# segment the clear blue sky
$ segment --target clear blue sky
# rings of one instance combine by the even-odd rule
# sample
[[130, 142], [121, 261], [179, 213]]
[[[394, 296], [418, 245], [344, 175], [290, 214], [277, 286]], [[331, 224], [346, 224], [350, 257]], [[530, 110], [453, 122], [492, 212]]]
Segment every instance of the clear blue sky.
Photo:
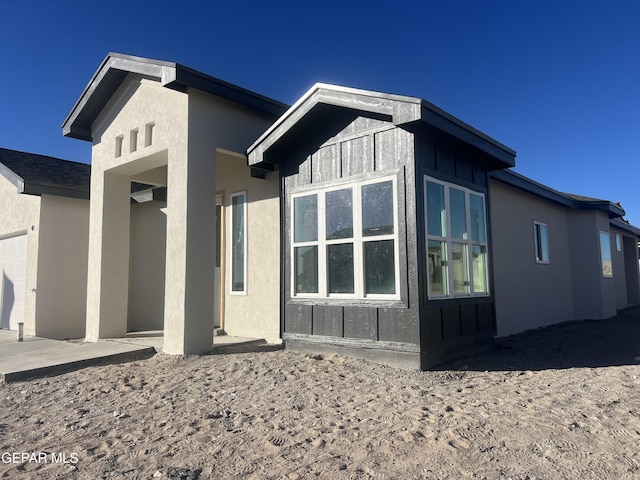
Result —
[[398, 1], [242, 2], [109, 1], [0, 0], [0, 146], [89, 163], [90, 144], [62, 137], [61, 124], [107, 53], [111, 51], [176, 62], [290, 104], [318, 81], [424, 98], [517, 151], [516, 171], [556, 189], [621, 202], [631, 223], [640, 226], [640, 15], [640, 2], [633, 0], [447, 0]]

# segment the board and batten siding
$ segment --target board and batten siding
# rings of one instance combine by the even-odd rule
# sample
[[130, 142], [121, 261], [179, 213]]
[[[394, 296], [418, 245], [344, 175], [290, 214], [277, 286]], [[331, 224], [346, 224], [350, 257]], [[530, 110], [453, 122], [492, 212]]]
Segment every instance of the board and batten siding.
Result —
[[287, 233], [283, 239], [283, 263], [284, 279], [283, 292], [284, 340], [314, 340], [356, 348], [386, 349], [409, 352], [417, 356], [420, 343], [418, 301], [418, 281], [416, 265], [416, 212], [413, 134], [382, 121], [359, 117], [344, 130], [321, 145], [315, 152], [303, 159], [289, 158], [281, 165], [284, 232], [292, 232], [291, 194], [364, 180], [387, 177], [396, 177], [399, 265], [399, 300], [359, 299], [318, 299], [292, 298], [291, 238]]
[[[428, 368], [453, 356], [463, 355], [467, 349], [470, 353], [481, 343], [493, 338], [496, 332], [495, 313], [493, 299], [493, 277], [492, 260], [493, 256], [490, 225], [488, 169], [473, 150], [420, 134], [416, 134], [415, 139], [417, 216], [418, 266], [420, 282], [419, 296], [421, 305], [420, 327], [422, 350], [422, 368]], [[476, 297], [458, 297], [447, 299], [428, 299], [428, 281], [426, 235], [426, 226], [424, 176], [430, 177], [467, 188], [485, 194], [487, 244], [489, 256], [489, 295]]]

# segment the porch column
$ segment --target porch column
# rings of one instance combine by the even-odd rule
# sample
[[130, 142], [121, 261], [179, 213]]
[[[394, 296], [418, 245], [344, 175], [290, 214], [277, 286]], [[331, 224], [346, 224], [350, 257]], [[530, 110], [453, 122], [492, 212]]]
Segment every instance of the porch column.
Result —
[[127, 330], [127, 321], [129, 278], [130, 182], [129, 177], [96, 170], [92, 175], [91, 186], [88, 263], [86, 341], [95, 341], [101, 338], [125, 337]]
[[200, 152], [195, 148], [190, 148], [187, 158], [178, 158], [180, 153], [170, 152], [168, 166], [167, 231], [164, 336], [164, 352], [170, 354], [198, 354], [210, 351], [213, 347], [214, 304], [219, 301], [215, 296], [215, 192], [215, 151]]

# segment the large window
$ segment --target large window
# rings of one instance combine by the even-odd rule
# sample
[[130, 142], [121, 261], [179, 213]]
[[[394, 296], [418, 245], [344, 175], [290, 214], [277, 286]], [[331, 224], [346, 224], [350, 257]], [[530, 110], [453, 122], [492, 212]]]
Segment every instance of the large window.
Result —
[[242, 293], [246, 292], [246, 209], [245, 192], [231, 194], [231, 293]]
[[602, 277], [609, 278], [613, 277], [612, 262], [611, 248], [610, 239], [609, 233], [600, 230], [599, 235]]
[[427, 238], [428, 285], [430, 298], [464, 296], [487, 295], [489, 291], [488, 286], [488, 257], [485, 198], [483, 194], [462, 187], [437, 180], [429, 177], [425, 177], [425, 202]]
[[398, 298], [397, 222], [396, 210], [395, 178], [366, 182], [361, 182], [294, 195], [292, 199], [292, 295], [298, 297], [375, 298]]
[[534, 224], [534, 241], [536, 262], [538, 263], [549, 264], [549, 256], [548, 233], [547, 225], [543, 223], [535, 221]]

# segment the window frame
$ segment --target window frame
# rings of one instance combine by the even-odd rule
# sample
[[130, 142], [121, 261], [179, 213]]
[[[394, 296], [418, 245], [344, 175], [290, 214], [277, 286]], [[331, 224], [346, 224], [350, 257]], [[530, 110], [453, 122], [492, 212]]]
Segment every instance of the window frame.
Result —
[[[435, 178], [424, 174], [423, 184], [425, 235], [425, 246], [427, 250], [425, 257], [427, 263], [426, 268], [429, 273], [429, 242], [434, 241], [444, 245], [446, 258], [445, 263], [442, 267], [442, 276], [447, 279], [443, 283], [444, 293], [432, 293], [430, 275], [427, 274], [427, 295], [430, 300], [440, 300], [485, 297], [491, 296], [490, 280], [489, 241], [489, 231], [487, 227], [487, 196], [485, 192], [474, 190], [464, 186]], [[428, 182], [443, 186], [445, 218], [443, 229], [445, 230], [444, 235], [435, 235], [429, 234], [428, 199]], [[466, 224], [466, 239], [457, 238], [452, 236], [451, 201], [451, 188], [464, 192]], [[466, 246], [466, 258], [463, 258], [463, 265], [466, 275], [467, 293], [455, 292], [454, 281], [454, 276], [451, 272], [453, 263], [453, 244], [461, 244]], [[483, 212], [484, 241], [472, 239], [471, 210], [470, 195], [475, 195], [482, 198]], [[473, 246], [478, 246], [484, 249], [485, 260], [484, 265], [484, 281], [485, 291], [474, 292]], [[442, 219], [438, 220], [442, 225]]]
[[[599, 242], [600, 264], [602, 278], [613, 278], [613, 253], [611, 247], [610, 233], [599, 229], [599, 236], [598, 234]], [[608, 252], [610, 267], [609, 272], [607, 273], [605, 253], [605, 248], [607, 248]]]
[[[533, 223], [534, 227], [533, 231], [534, 237], [534, 249], [535, 259], [537, 264], [550, 264], [549, 240], [548, 231], [548, 226], [545, 222], [535, 221]], [[544, 235], [546, 242], [546, 253], [544, 250], [544, 241], [541, 246], [539, 242], [542, 234], [542, 228], [544, 228]]]
[[616, 245], [616, 251], [618, 252], [622, 252], [622, 235], [619, 233], [615, 233]]
[[[289, 201], [290, 215], [289, 241], [290, 277], [290, 299], [349, 300], [400, 300], [399, 228], [397, 176], [382, 176], [371, 179], [355, 180], [323, 187], [306, 189], [291, 193]], [[362, 233], [362, 187], [391, 181], [393, 200], [393, 233], [367, 236]], [[366, 280], [364, 247], [368, 242], [392, 240], [394, 244], [394, 294], [382, 294], [366, 293]], [[352, 237], [327, 239], [326, 193], [351, 189], [352, 207]], [[353, 244], [353, 293], [329, 293], [329, 269], [327, 249], [331, 245], [341, 244]], [[316, 195], [317, 215], [317, 240], [295, 242], [295, 202], [297, 198]], [[297, 292], [296, 261], [296, 248], [317, 246], [317, 293]]]
[[[247, 234], [247, 191], [242, 191], [231, 193], [229, 198], [230, 230], [230, 246], [229, 250], [230, 260], [229, 291], [231, 295], [246, 295], [247, 293]], [[243, 214], [242, 225], [243, 232], [242, 243], [242, 263], [243, 284], [241, 290], [235, 289], [236, 258], [235, 253], [235, 237], [236, 231], [234, 198], [243, 197], [242, 210]]]

